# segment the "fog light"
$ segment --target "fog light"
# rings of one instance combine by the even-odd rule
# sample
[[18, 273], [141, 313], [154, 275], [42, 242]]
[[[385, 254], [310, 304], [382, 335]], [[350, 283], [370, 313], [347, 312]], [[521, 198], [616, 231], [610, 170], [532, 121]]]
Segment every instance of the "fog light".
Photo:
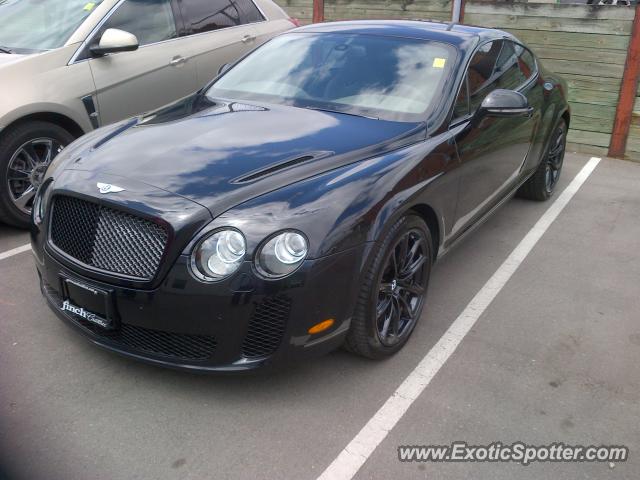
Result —
[[335, 323], [334, 319], [327, 319], [309, 328], [308, 333], [313, 335], [314, 334], [320, 333], [330, 328]]

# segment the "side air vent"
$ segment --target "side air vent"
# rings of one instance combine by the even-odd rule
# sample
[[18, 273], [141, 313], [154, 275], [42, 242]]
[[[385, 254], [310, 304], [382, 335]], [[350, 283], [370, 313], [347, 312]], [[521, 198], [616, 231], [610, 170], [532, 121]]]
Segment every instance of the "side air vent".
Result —
[[287, 169], [297, 165], [329, 156], [334, 152], [317, 152], [309, 153], [303, 156], [292, 158], [251, 172], [243, 176], [235, 178], [230, 182], [237, 184], [248, 183], [273, 174]]
[[254, 313], [250, 321], [247, 333], [242, 346], [242, 351], [245, 358], [256, 358], [268, 356], [275, 352], [281, 343], [287, 321], [288, 321], [291, 308], [291, 299], [285, 296], [280, 295], [273, 297], [269, 297], [262, 302], [256, 305]]

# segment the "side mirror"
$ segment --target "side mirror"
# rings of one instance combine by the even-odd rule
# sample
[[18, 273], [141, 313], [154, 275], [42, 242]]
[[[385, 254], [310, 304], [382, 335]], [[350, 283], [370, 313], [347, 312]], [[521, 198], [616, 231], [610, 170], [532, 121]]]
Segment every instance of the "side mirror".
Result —
[[230, 63], [226, 63], [222, 65], [221, 65], [218, 71], [218, 75], [221, 75], [227, 71], [231, 68], [231, 64]]
[[515, 91], [503, 89], [496, 89], [487, 95], [482, 102], [478, 114], [496, 117], [508, 117], [531, 116], [533, 112], [533, 108], [529, 106], [527, 98], [522, 94]]
[[136, 36], [128, 32], [122, 30], [110, 28], [105, 31], [102, 35], [97, 46], [90, 47], [91, 54], [95, 56], [103, 56], [110, 53], [133, 51], [137, 50], [140, 45]]

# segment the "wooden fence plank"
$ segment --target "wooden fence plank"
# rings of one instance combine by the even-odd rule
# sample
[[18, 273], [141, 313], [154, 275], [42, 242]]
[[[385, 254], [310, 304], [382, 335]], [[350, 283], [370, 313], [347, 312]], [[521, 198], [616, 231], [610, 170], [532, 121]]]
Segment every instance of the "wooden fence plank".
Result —
[[570, 59], [577, 62], [597, 62], [624, 66], [626, 59], [626, 53], [622, 50], [609, 50], [600, 48], [578, 47], [536, 46], [529, 45], [541, 59], [558, 59], [562, 60]]
[[547, 59], [542, 62], [547, 68], [556, 73], [563, 74], [567, 73], [579, 75], [588, 72], [597, 72], [599, 77], [619, 79], [623, 76], [624, 66], [594, 62], [575, 62], [571, 60], [565, 60]]
[[612, 122], [615, 116], [615, 107], [611, 107], [575, 102], [571, 103], [572, 113], [576, 115], [605, 121]]
[[604, 147], [598, 147], [586, 144], [567, 142], [567, 151], [574, 152], [578, 152], [597, 156], [602, 157], [607, 155], [608, 150]]
[[[611, 78], [591, 76], [582, 75], [562, 74], [563, 78], [568, 82], [570, 88], [586, 89], [618, 93], [620, 85], [620, 78]], [[545, 61], [542, 61], [543, 65], [547, 65]]]
[[570, 129], [567, 135], [567, 141], [573, 143], [577, 143], [596, 146], [601, 147], [608, 147], [610, 141], [611, 135], [602, 133], [587, 131], [574, 130]]
[[473, 14], [466, 11], [465, 16], [465, 23], [472, 25], [480, 25], [485, 27], [498, 28], [510, 28], [541, 31], [592, 33], [615, 35], [628, 35], [631, 33], [632, 21], [614, 20], [601, 20], [596, 22], [587, 20], [559, 18], [535, 17], [525, 17], [513, 15]]
[[598, 105], [602, 105], [614, 107], [617, 105], [618, 97], [618, 92], [614, 91], [609, 92], [575, 88], [569, 88], [569, 102], [576, 102]]
[[572, 111], [570, 128], [575, 130], [590, 131], [602, 133], [611, 134], [613, 129], [613, 120], [602, 121], [588, 117], [584, 117], [577, 115], [575, 115]]
[[566, 4], [518, 3], [504, 2], [505, 3], [473, 2], [466, 2], [465, 11], [469, 14], [482, 14], [513, 15], [533, 17], [562, 18], [574, 18], [594, 21], [605, 20], [632, 20], [634, 16], [632, 8], [622, 8], [618, 6], [604, 5]]
[[325, 9], [325, 16], [327, 20], [360, 19], [415, 19], [419, 18], [424, 19], [428, 19], [436, 21], [448, 21], [449, 17], [449, 13], [439, 12], [424, 12], [420, 15], [413, 13], [400, 11], [378, 10], [349, 10], [340, 8], [336, 9], [326, 6]]
[[604, 35], [592, 33], [571, 33], [559, 31], [542, 31], [517, 29], [510, 25], [503, 25], [501, 28], [511, 33], [521, 40], [531, 46], [544, 45], [571, 47], [585, 47], [624, 50], [626, 55], [626, 50], [628, 46], [629, 37], [622, 35]]

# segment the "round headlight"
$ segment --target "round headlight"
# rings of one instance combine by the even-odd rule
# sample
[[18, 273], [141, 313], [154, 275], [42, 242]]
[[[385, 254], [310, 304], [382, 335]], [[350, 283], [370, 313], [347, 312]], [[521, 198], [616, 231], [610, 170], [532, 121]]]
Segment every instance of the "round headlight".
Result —
[[293, 272], [302, 264], [308, 253], [308, 244], [306, 238], [302, 235], [296, 232], [289, 232], [279, 234], [270, 239], [261, 249], [258, 256], [258, 269], [268, 276], [276, 278], [285, 276]]
[[205, 281], [217, 281], [230, 275], [236, 271], [241, 264], [246, 252], [246, 243], [242, 234], [235, 230], [222, 230], [214, 233], [201, 241], [192, 254], [191, 259], [192, 270], [197, 277]]

